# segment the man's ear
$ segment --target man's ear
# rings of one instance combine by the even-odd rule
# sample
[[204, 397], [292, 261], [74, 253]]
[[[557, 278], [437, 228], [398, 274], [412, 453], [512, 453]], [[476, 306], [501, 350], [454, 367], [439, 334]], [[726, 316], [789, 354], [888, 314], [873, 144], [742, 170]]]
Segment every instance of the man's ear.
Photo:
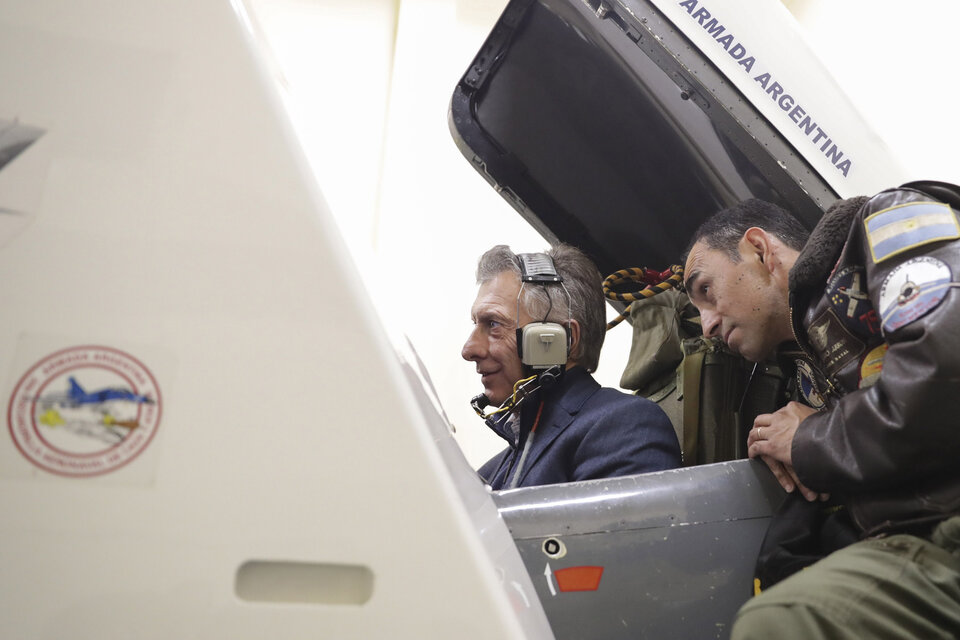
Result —
[[573, 361], [573, 355], [576, 354], [579, 356], [579, 350], [581, 334], [581, 329], [578, 321], [573, 319], [572, 319], [567, 323], [569, 328], [570, 342], [568, 354], [568, 364]]
[[779, 240], [773, 235], [758, 227], [751, 227], [745, 232], [740, 244], [741, 253], [746, 257], [753, 256], [761, 262], [771, 274], [776, 267], [777, 262], [775, 258], [779, 245]]

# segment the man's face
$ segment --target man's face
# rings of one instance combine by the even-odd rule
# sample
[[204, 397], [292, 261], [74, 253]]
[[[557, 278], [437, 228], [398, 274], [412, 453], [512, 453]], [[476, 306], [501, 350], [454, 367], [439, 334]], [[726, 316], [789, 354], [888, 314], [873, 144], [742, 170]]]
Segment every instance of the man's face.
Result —
[[[484, 393], [493, 405], [500, 405], [512, 394], [514, 384], [523, 377], [524, 371], [516, 346], [517, 310], [516, 302], [520, 287], [520, 280], [513, 272], [502, 272], [496, 277], [481, 285], [471, 311], [475, 326], [463, 347], [461, 355], [466, 360], [474, 362], [484, 387]], [[521, 327], [532, 320], [521, 305], [519, 322]]]
[[703, 334], [709, 337], [720, 337], [731, 350], [754, 362], [759, 362], [772, 355], [780, 343], [792, 337], [786, 289], [779, 287], [762, 261], [762, 256], [754, 252], [745, 252], [741, 243], [741, 261], [737, 264], [723, 251], [708, 248], [704, 243], [698, 241], [690, 251], [685, 268], [687, 291], [692, 302], [700, 310]]

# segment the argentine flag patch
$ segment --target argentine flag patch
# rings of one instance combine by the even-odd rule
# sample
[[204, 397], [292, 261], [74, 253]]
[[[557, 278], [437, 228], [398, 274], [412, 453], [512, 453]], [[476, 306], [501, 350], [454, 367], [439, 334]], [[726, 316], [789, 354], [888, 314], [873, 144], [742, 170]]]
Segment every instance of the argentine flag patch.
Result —
[[864, 221], [867, 237], [874, 263], [879, 263], [890, 257], [920, 246], [936, 241], [960, 238], [960, 224], [950, 205], [933, 202], [913, 202], [882, 210], [867, 217]]

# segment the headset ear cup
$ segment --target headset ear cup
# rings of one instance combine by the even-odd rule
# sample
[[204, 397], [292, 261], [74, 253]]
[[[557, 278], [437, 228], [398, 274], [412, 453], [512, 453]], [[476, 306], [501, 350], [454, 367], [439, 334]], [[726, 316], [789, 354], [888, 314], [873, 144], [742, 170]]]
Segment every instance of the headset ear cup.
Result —
[[531, 366], [536, 370], [541, 370], [554, 365], [565, 365], [568, 359], [568, 352], [565, 329], [561, 324], [550, 322], [531, 322], [518, 331], [518, 351], [522, 364]]

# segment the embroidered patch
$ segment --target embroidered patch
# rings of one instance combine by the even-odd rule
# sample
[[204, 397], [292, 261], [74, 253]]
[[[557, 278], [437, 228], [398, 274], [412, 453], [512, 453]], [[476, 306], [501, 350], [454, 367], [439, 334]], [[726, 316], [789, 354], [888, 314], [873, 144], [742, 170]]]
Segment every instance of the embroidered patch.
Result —
[[889, 273], [883, 283], [880, 293], [880, 312], [883, 333], [887, 334], [908, 324], [921, 317], [937, 306], [946, 295], [951, 285], [952, 276], [949, 266], [938, 259], [928, 256], [924, 256], [909, 260], [899, 265]]
[[884, 360], [888, 347], [887, 343], [883, 343], [869, 351], [861, 361], [860, 368], [860, 377], [859, 388], [866, 388], [876, 383], [882, 370]]
[[817, 318], [806, 330], [811, 344], [823, 364], [823, 368], [828, 376], [833, 376], [848, 364], [856, 360], [864, 350], [865, 344], [854, 336], [845, 328], [831, 308]]
[[868, 216], [864, 221], [867, 236], [874, 262], [879, 263], [892, 256], [935, 241], [960, 238], [960, 224], [950, 205], [934, 202], [913, 202], [886, 209]]
[[797, 382], [800, 393], [810, 407], [818, 410], [824, 407], [825, 403], [816, 381], [812, 367], [807, 361], [800, 359], [796, 359], [797, 373]]
[[864, 336], [877, 334], [880, 330], [879, 320], [864, 286], [866, 281], [865, 271], [863, 267], [847, 267], [832, 277], [828, 285], [827, 296], [838, 318], [843, 322], [845, 326], [858, 335]]

